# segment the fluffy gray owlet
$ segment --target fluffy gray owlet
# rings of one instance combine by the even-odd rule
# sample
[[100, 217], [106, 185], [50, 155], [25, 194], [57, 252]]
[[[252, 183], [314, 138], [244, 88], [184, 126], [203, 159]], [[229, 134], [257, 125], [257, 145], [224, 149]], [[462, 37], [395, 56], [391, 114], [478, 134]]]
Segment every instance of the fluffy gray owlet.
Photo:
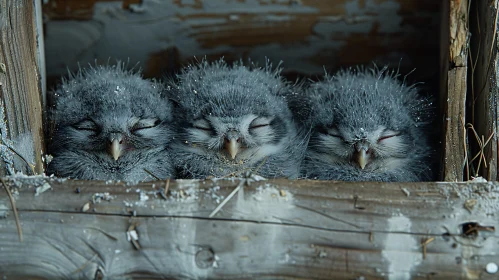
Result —
[[312, 85], [307, 95], [310, 100], [310, 119], [311, 135], [304, 164], [305, 177], [327, 180], [356, 181], [418, 181], [430, 179], [429, 161], [430, 147], [428, 141], [428, 124], [431, 118], [431, 103], [426, 99], [418, 95], [417, 89], [397, 80], [399, 74], [385, 70], [387, 69], [350, 69], [336, 74]]
[[177, 77], [177, 81], [170, 83], [169, 90], [172, 98], [177, 105], [176, 111], [178, 132], [178, 139], [175, 149], [175, 163], [183, 177], [190, 178], [219, 177], [231, 175], [239, 175], [243, 172], [251, 171], [266, 177], [298, 177], [300, 158], [304, 153], [305, 146], [298, 141], [292, 115], [288, 107], [286, 97], [294, 89], [280, 78], [280, 70], [272, 71], [269, 63], [265, 68], [247, 67], [237, 62], [231, 67], [222, 60], [211, 64], [205, 61], [188, 67]]
[[62, 82], [55, 92], [55, 110], [51, 113], [52, 121], [56, 124], [49, 151], [54, 157], [48, 168], [48, 174], [54, 173], [60, 177], [69, 177], [78, 179], [121, 180], [132, 182], [154, 180], [152, 174], [161, 179], [170, 178], [174, 169], [171, 163], [168, 146], [173, 137], [170, 124], [172, 120], [171, 103], [160, 94], [163, 89], [159, 83], [142, 79], [139, 74], [126, 70], [119, 62], [117, 66], [98, 66], [81, 69], [77, 74]]

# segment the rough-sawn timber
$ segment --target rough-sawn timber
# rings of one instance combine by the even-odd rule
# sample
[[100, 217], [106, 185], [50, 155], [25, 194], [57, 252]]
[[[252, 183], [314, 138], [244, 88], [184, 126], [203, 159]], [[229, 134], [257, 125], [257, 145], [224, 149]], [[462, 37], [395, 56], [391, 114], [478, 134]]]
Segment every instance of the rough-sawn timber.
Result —
[[[4, 187], [0, 187], [0, 275], [9, 279], [85, 279], [158, 279], [363, 279], [440, 279], [496, 279], [497, 275], [488, 274], [485, 269], [488, 263], [499, 263], [499, 236], [495, 230], [499, 225], [497, 214], [499, 207], [499, 183], [358, 183], [274, 180], [250, 181], [212, 218], [207, 217], [240, 184], [240, 179], [208, 180], [204, 181], [184, 180], [127, 185], [120, 183], [43, 179], [4, 178], [14, 196], [24, 239], [21, 244], [10, 202]], [[50, 189], [35, 196], [36, 190], [50, 185]], [[168, 183], [167, 194], [163, 194]]]

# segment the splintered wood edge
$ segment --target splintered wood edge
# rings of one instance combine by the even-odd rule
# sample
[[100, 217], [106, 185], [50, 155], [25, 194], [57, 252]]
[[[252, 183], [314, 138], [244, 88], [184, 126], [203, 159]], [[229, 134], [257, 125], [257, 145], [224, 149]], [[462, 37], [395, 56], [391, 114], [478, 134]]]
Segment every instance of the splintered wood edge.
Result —
[[452, 182], [455, 181], [463, 181], [464, 177], [465, 143], [464, 124], [462, 122], [466, 114], [465, 105], [467, 86], [467, 80], [468, 26], [468, 6], [469, 0], [458, 1], [452, 0], [445, 4], [445, 8], [449, 10], [449, 21], [443, 23], [448, 27], [448, 31], [443, 32], [443, 35], [448, 36], [449, 42], [442, 41], [448, 46], [448, 51], [441, 54], [448, 53], [448, 60], [443, 61], [444, 65], [443, 68], [448, 70], [447, 76], [447, 87], [441, 86], [447, 90], [441, 93], [444, 98], [440, 99], [444, 108], [443, 115], [444, 146], [442, 163], [443, 167], [443, 180]]
[[31, 134], [33, 140], [32, 147], [34, 158], [35, 171], [39, 174], [43, 173], [44, 165], [42, 158], [44, 151], [43, 119], [42, 115], [43, 109], [42, 102], [43, 98], [42, 85], [44, 84], [42, 71], [43, 39], [41, 32], [42, 28], [41, 14], [36, 12], [39, 7], [38, 1], [26, 0], [12, 1], [0, 0], [0, 16], [1, 20], [0, 27], [0, 63], [5, 67], [0, 73], [1, 94], [0, 99], [3, 104], [5, 116], [1, 116], [8, 126], [10, 140], [24, 133]]
[[[25, 275], [29, 276], [94, 278], [97, 273], [111, 277], [155, 275], [166, 277], [234, 279], [240, 277], [264, 279], [275, 278], [293, 279], [302, 278], [331, 279], [350, 279], [357, 277], [380, 277], [393, 276], [397, 279], [421, 278], [444, 279], [478, 275], [484, 279], [494, 279], [482, 274], [486, 265], [493, 261], [499, 247], [495, 230], [499, 223], [491, 212], [498, 206], [499, 184], [495, 182], [479, 183], [353, 183], [282, 179], [255, 181], [245, 184], [213, 219], [207, 216], [241, 183], [240, 179], [188, 180], [159, 181], [129, 185], [115, 182], [58, 180], [39, 177], [23, 178], [13, 177], [4, 179], [15, 197], [25, 241], [20, 244], [12, 214], [0, 219], [0, 270], [7, 276]], [[9, 213], [8, 199], [3, 188], [0, 192], [0, 212]], [[168, 196], [161, 195], [168, 183]]]

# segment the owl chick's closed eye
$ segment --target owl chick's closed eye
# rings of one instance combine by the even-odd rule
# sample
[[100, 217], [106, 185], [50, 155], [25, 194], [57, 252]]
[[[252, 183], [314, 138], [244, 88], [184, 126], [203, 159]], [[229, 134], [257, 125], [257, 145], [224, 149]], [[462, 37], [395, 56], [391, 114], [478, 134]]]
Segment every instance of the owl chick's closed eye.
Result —
[[265, 68], [247, 67], [240, 63], [228, 66], [223, 60], [213, 63], [203, 62], [187, 67], [177, 78], [177, 82], [170, 82], [170, 95], [177, 105], [176, 111], [178, 132], [178, 141], [175, 147], [175, 156], [176, 164], [184, 178], [201, 178], [209, 176], [220, 177], [230, 175], [241, 175], [242, 172], [251, 171], [266, 177], [296, 177], [299, 173], [300, 158], [304, 153], [304, 145], [300, 146], [291, 114], [286, 101], [286, 95], [294, 89], [280, 78], [280, 70], [272, 71], [269, 63]]
[[48, 173], [54, 173], [58, 176], [80, 179], [119, 180], [134, 182], [155, 179], [150, 174], [162, 179], [172, 177], [173, 170], [168, 149], [168, 145], [173, 137], [170, 124], [172, 120], [171, 105], [161, 94], [163, 88], [161, 84], [143, 79], [138, 73], [125, 70], [124, 65], [120, 62], [115, 66], [98, 66], [82, 69], [76, 74], [62, 81], [55, 92], [55, 108], [50, 114], [55, 126], [49, 151], [54, 157], [48, 168]]
[[305, 177], [329, 180], [356, 181], [418, 181], [430, 179], [429, 158], [431, 149], [428, 140], [428, 124], [431, 118], [431, 102], [420, 96], [414, 86], [408, 86], [397, 80], [399, 74], [382, 69], [362, 69], [356, 68], [340, 72], [312, 85], [307, 93], [310, 100], [310, 119], [311, 135], [304, 164]]

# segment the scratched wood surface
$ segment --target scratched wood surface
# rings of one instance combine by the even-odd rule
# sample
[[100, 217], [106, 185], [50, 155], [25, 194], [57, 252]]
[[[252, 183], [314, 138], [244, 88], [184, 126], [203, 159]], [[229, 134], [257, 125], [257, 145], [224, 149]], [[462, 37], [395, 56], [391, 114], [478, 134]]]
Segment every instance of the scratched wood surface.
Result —
[[[498, 140], [496, 133], [498, 132], [498, 124], [497, 120], [499, 115], [497, 101], [499, 94], [497, 83], [498, 78], [497, 37], [497, 26], [498, 0], [488, 0], [486, 1], [473, 1], [470, 13], [470, 27], [473, 39], [470, 41], [471, 49], [471, 55], [470, 60], [473, 64], [471, 71], [472, 82], [468, 101], [471, 112], [471, 118], [469, 121], [475, 128], [479, 138], [479, 142], [471, 129], [468, 134], [469, 141], [472, 146], [471, 156], [473, 157], [480, 153], [481, 146], [484, 146], [483, 152], [485, 156], [482, 161], [478, 158], [472, 163], [474, 168], [473, 176], [480, 175], [489, 180], [497, 180]], [[483, 143], [481, 138], [483, 136]]]
[[[21, 148], [35, 154], [30, 163], [35, 165], [35, 171], [39, 173], [43, 172], [43, 164], [41, 156], [44, 153], [42, 119], [42, 91], [45, 78], [41, 76], [44, 68], [40, 67], [44, 49], [38, 43], [43, 40], [40, 24], [37, 20], [37, 9], [41, 2], [30, 0], [11, 1], [7, 0], [0, 0], [0, 104], [3, 108], [5, 116], [0, 116], [7, 123], [8, 135], [2, 136], [15, 141], [22, 135], [31, 135], [32, 141]], [[3, 164], [0, 173], [6, 171]], [[41, 18], [41, 9], [38, 14]]]
[[[240, 179], [196, 181], [187, 180], [171, 181], [164, 196], [166, 182], [142, 183], [134, 186], [116, 183], [7, 178], [6, 184], [13, 193], [24, 239], [20, 242], [10, 203], [4, 188], [0, 189], [0, 275], [9, 279], [101, 279], [105, 277], [111, 279], [279, 279], [407, 279], [495, 279], [496, 275], [487, 274], [484, 267], [491, 262], [498, 262], [496, 253], [499, 249], [497, 229], [499, 222], [495, 216], [499, 208], [499, 183], [405, 183], [369, 183], [359, 184], [335, 182], [272, 180], [268, 181], [242, 181], [245, 186], [210, 219], [210, 214], [241, 183]], [[127, 232], [135, 230], [139, 239], [133, 244], [127, 238]], [[45, 185], [52, 188], [35, 196]]]

